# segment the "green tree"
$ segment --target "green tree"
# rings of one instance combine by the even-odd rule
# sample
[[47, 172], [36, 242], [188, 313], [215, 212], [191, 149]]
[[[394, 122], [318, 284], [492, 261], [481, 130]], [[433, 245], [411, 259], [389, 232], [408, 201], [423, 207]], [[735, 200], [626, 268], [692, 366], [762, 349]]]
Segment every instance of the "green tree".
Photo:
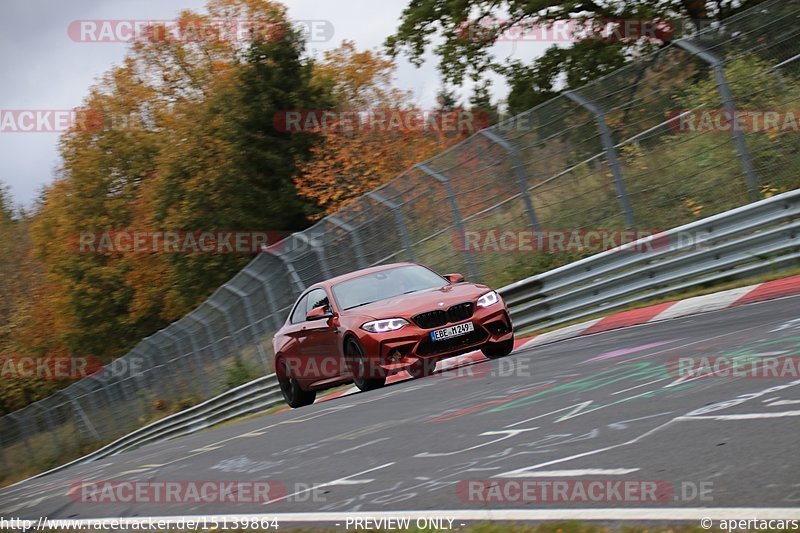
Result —
[[[406, 54], [414, 64], [421, 64], [426, 51], [434, 40], [441, 41], [434, 49], [444, 81], [459, 86], [465, 78], [482, 79], [493, 71], [505, 77], [510, 86], [509, 107], [512, 112], [517, 112], [548, 99], [560, 88], [559, 83], [563, 79], [565, 88], [574, 88], [608, 73], [652, 48], [663, 45], [679, 35], [684, 22], [701, 28], [711, 20], [721, 20], [764, 0], [622, 0], [614, 2], [599, 2], [579, 0], [536, 0], [524, 2], [513, 0], [466, 0], [458, 2], [447, 0], [413, 0], [405, 8], [397, 31], [384, 43], [392, 55]], [[673, 32], [668, 25], [655, 33], [657, 39], [645, 38], [602, 39], [590, 32], [580, 34], [580, 39], [567, 46], [553, 46], [531, 65], [512, 58], [498, 59], [492, 52], [492, 48], [507, 29], [549, 24], [570, 19], [591, 25], [607, 20], [629, 19], [670, 21]]]

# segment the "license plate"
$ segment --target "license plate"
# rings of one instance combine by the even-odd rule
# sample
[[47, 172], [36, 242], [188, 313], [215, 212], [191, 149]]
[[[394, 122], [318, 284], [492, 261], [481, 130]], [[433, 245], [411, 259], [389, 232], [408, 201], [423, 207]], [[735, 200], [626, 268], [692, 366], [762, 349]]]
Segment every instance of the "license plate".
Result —
[[474, 331], [474, 326], [472, 322], [468, 322], [466, 323], [460, 324], [437, 330], [430, 332], [431, 340], [436, 341], [444, 340], [466, 334]]

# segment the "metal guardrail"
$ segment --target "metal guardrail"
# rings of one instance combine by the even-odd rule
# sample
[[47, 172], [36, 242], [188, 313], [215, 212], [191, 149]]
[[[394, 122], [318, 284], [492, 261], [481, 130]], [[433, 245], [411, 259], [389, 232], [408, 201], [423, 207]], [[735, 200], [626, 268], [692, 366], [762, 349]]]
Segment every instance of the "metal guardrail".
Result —
[[547, 328], [710, 282], [766, 272], [800, 260], [800, 190], [795, 190], [666, 231], [592, 256], [506, 286], [499, 290], [509, 306], [515, 327], [521, 333]]
[[193, 433], [232, 419], [260, 412], [282, 402], [283, 397], [274, 373], [256, 379], [225, 392], [202, 403], [156, 421], [133, 432], [85, 456], [32, 477], [40, 477], [77, 464], [82, 464], [107, 457], [151, 443], [171, 439]]

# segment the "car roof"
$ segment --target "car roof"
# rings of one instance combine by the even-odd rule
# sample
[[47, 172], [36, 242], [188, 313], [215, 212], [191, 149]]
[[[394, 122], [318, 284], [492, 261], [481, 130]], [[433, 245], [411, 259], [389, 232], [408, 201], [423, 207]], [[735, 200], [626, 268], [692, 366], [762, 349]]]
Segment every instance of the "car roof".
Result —
[[351, 272], [317, 283], [309, 288], [327, 287], [329, 288], [337, 284], [363, 275], [395, 268], [403, 266], [421, 266], [416, 263], [410, 262], [401, 262], [399, 263], [395, 263], [375, 266]]

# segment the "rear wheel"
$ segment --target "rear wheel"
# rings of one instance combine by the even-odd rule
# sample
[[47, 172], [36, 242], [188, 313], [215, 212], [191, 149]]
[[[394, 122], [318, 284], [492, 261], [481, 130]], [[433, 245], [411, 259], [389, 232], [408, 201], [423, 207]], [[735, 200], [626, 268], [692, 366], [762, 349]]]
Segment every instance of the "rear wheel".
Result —
[[354, 384], [362, 391], [367, 391], [377, 389], [384, 386], [386, 381], [386, 377], [369, 377], [372, 372], [363, 348], [357, 340], [351, 337], [345, 343], [344, 355], [353, 378]]
[[314, 403], [316, 396], [316, 392], [303, 390], [296, 379], [290, 376], [284, 362], [280, 360], [282, 367], [278, 373], [278, 380], [280, 388], [286, 402], [290, 407], [295, 408], [303, 407]]
[[498, 343], [488, 343], [481, 348], [482, 353], [489, 359], [495, 359], [504, 357], [508, 355], [513, 351], [514, 345], [514, 339], [512, 335], [512, 338], [506, 341]]

